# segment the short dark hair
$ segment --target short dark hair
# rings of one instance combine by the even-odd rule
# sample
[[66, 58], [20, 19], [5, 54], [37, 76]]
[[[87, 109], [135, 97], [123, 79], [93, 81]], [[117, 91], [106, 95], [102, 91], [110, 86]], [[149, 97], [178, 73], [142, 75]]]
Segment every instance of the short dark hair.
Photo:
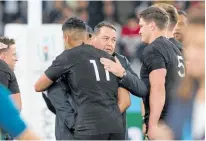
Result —
[[187, 13], [185, 11], [181, 10], [179, 12], [178, 10], [178, 15], [182, 15], [186, 17], [187, 17]]
[[0, 49], [0, 53], [1, 53], [8, 50], [10, 47], [10, 46], [15, 44], [15, 40], [11, 38], [5, 37], [0, 37], [0, 43], [1, 43], [7, 46], [7, 48], [4, 48]]
[[143, 18], [146, 22], [154, 21], [159, 29], [161, 30], [166, 28], [168, 26], [169, 18], [169, 17], [167, 13], [164, 9], [157, 7], [153, 7], [155, 6], [151, 7], [150, 7], [146, 9], [140, 13], [139, 18]]
[[64, 22], [64, 24], [62, 26], [62, 31], [73, 29], [78, 29], [87, 31], [86, 30], [86, 24], [84, 23], [85, 22], [80, 19], [76, 17], [72, 17], [70, 18]]
[[93, 33], [93, 29], [88, 25], [86, 25], [86, 30], [88, 34], [88, 37], [91, 38]]
[[95, 34], [99, 32], [102, 27], [107, 27], [113, 29], [115, 32], [116, 30], [116, 29], [114, 25], [108, 22], [104, 21], [99, 23], [94, 27], [94, 32]]
[[169, 29], [170, 27], [173, 31], [173, 29], [177, 23], [178, 19], [178, 14], [177, 10], [173, 5], [165, 3], [158, 3], [153, 5], [156, 6], [160, 8], [163, 8], [167, 13], [169, 17]]

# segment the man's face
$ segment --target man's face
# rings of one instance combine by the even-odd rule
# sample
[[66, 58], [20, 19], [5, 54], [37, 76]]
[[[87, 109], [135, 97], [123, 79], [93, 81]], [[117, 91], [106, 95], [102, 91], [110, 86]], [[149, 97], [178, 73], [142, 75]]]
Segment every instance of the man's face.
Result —
[[150, 28], [149, 23], [145, 22], [143, 18], [140, 18], [139, 24], [140, 28], [140, 31], [139, 31], [141, 38], [142, 42], [147, 43], [148, 45], [150, 37], [151, 33], [151, 32]]
[[113, 29], [106, 27], [101, 27], [99, 33], [97, 33], [94, 39], [93, 43], [96, 48], [103, 50], [112, 55], [114, 53], [116, 44], [116, 31]]
[[15, 45], [11, 45], [10, 48], [6, 51], [5, 55], [5, 59], [4, 60], [9, 66], [12, 70], [14, 70], [16, 62], [17, 60], [18, 62], [16, 54], [16, 45], [14, 44]]
[[[184, 51], [186, 62], [186, 70], [188, 75], [198, 78], [204, 77], [205, 73], [205, 37], [204, 26], [196, 26], [190, 25], [187, 32], [184, 35], [185, 38], [183, 44], [184, 42], [184, 47], [185, 47]], [[195, 34], [197, 34], [195, 33], [199, 33], [196, 35]], [[195, 35], [195, 36], [195, 39], [194, 36]]]
[[176, 25], [174, 29], [174, 34], [173, 32], [175, 39], [176, 39], [180, 41], [181, 42], [182, 42], [184, 37], [183, 36], [184, 29], [187, 24], [187, 18], [183, 15], [179, 15], [177, 24]]

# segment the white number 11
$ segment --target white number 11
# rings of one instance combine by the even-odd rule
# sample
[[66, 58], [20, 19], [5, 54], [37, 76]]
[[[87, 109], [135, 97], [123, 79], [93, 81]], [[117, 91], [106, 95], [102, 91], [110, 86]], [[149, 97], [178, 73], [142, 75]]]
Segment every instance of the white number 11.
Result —
[[[96, 80], [99, 81], [100, 81], [100, 78], [98, 70], [96, 63], [96, 61], [94, 60], [90, 60], [90, 63], [92, 63], [95, 71]], [[110, 78], [109, 73], [106, 69], [105, 71], [106, 75], [106, 80], [109, 81], [110, 81]]]

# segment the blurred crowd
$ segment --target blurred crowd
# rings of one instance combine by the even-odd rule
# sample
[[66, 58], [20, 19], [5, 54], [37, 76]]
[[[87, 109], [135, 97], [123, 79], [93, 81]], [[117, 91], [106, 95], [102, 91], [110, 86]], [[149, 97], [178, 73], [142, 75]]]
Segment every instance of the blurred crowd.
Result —
[[[108, 21], [114, 24], [117, 30], [118, 43], [116, 48], [119, 53], [128, 57], [128, 58], [131, 63], [136, 59], [140, 60], [141, 56], [142, 49], [145, 45], [140, 42], [138, 19], [137, 16], [141, 11], [150, 6], [158, 2], [159, 1], [72, 1], [68, 0], [64, 1], [60, 1], [42, 1], [43, 16], [42, 17], [42, 23], [63, 23], [67, 19], [72, 16], [76, 16], [83, 20], [90, 26], [93, 28], [98, 23], [104, 20]], [[4, 35], [4, 25], [8, 23], [27, 23], [27, 19], [28, 1], [0, 1], [0, 35]], [[166, 3], [174, 5], [178, 10], [182, 10], [186, 11], [190, 8], [196, 5], [199, 2], [185, 1], [167, 1]]]

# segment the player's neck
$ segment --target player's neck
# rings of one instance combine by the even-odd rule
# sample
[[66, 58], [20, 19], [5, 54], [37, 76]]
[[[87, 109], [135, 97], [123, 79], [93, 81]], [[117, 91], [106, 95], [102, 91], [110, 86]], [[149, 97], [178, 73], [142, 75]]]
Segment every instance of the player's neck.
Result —
[[5, 63], [5, 59], [3, 58], [6, 58], [2, 55], [0, 55], [0, 59], [4, 61]]
[[172, 31], [167, 31], [167, 36], [165, 36], [169, 39], [170, 38], [174, 38]]
[[166, 31], [164, 30], [160, 31], [156, 31], [152, 34], [149, 44], [151, 43], [156, 39], [161, 36], [166, 37]]
[[79, 41], [73, 42], [72, 46], [70, 47], [73, 48], [77, 46], [79, 46], [84, 42], [81, 40]]

